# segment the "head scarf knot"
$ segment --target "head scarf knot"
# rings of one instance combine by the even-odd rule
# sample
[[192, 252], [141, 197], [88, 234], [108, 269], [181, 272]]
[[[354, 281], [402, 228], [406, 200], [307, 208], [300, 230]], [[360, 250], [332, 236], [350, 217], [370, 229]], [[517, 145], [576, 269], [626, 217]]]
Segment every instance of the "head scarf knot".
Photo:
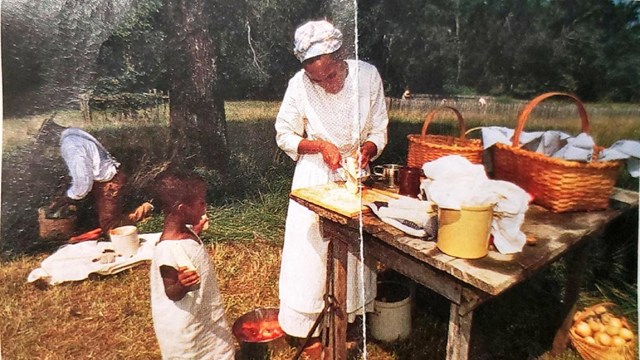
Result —
[[308, 22], [297, 29], [295, 33], [294, 44], [294, 54], [301, 63], [308, 59], [321, 55], [333, 53], [341, 47], [342, 43], [342, 33], [329, 22], [323, 20], [321, 21], [314, 21]]

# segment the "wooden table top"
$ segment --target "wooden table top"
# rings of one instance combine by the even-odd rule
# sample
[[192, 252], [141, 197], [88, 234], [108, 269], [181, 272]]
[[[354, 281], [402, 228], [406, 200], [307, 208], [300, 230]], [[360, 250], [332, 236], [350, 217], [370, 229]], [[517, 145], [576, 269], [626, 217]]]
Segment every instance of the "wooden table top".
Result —
[[[381, 241], [414, 258], [428, 267], [444, 272], [485, 293], [492, 295], [497, 295], [518, 283], [527, 279], [539, 269], [554, 261], [589, 236], [601, 230], [610, 222], [624, 212], [638, 206], [638, 193], [621, 189], [615, 189], [609, 209], [591, 212], [553, 213], [537, 205], [531, 205], [526, 215], [522, 230], [527, 236], [536, 239], [536, 245], [526, 245], [522, 252], [505, 256], [492, 249], [486, 257], [471, 260], [452, 257], [441, 252], [436, 246], [435, 241], [428, 241], [410, 236], [378, 219], [374, 214], [362, 213], [363, 230]], [[290, 198], [312, 210], [322, 217], [352, 228], [359, 228], [359, 218], [349, 217], [323, 206], [314, 199], [304, 198], [304, 191], [291, 194]]]

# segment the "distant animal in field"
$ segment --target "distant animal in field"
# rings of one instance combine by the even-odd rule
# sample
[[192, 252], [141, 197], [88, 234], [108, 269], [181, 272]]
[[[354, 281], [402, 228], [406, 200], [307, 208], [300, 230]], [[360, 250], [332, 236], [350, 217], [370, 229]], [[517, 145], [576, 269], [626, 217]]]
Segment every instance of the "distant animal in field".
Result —
[[479, 103], [480, 108], [486, 108], [487, 106], [487, 101], [484, 97], [480, 97], [478, 100], [478, 105]]
[[456, 101], [455, 99], [447, 98], [442, 98], [440, 102], [440, 106], [450, 106], [454, 105]]

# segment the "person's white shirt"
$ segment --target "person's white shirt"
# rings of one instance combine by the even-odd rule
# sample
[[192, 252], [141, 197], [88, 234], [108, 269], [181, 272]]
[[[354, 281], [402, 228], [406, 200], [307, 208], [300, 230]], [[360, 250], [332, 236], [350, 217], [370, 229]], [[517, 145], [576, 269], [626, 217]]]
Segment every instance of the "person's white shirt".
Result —
[[71, 185], [66, 192], [67, 196], [72, 199], [77, 200], [84, 198], [92, 189], [94, 181], [103, 182], [111, 180], [117, 172], [117, 169], [120, 165], [94, 137], [88, 133], [78, 128], [68, 128], [62, 132], [60, 139], [60, 150], [72, 179]]

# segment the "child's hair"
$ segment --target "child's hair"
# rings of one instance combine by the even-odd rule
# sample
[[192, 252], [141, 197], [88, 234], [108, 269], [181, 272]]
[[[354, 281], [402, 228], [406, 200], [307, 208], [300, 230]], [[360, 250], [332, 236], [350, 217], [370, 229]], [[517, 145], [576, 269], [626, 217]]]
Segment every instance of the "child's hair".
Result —
[[176, 206], [181, 203], [188, 203], [200, 194], [206, 190], [206, 183], [203, 178], [193, 172], [177, 170], [168, 170], [159, 174], [156, 178], [154, 186], [154, 191], [156, 199], [158, 199], [160, 207], [165, 213], [170, 211]]

